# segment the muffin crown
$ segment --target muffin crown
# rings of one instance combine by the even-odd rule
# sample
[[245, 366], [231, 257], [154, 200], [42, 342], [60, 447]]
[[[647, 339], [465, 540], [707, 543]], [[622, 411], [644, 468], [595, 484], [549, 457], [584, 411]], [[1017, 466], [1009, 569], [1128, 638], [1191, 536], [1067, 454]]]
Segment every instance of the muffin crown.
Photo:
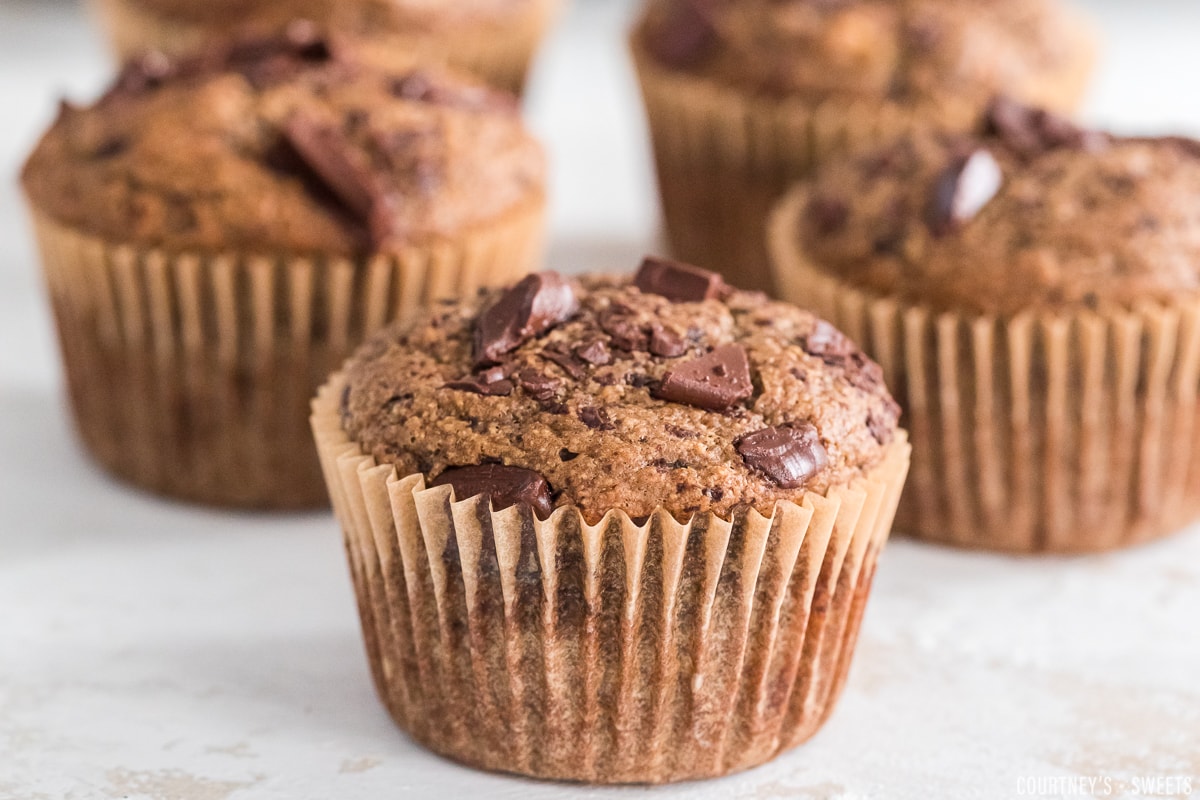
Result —
[[399, 55], [346, 39], [328, 39], [309, 23], [292, 23], [281, 36], [237, 41], [177, 61], [153, 52], [127, 64], [110, 90], [92, 107], [81, 109], [66, 105], [25, 166], [22, 180], [33, 203], [59, 221], [111, 240], [130, 240], [167, 249], [247, 250], [356, 255], [446, 237], [544, 199], [544, 159], [541, 149], [523, 127], [512, 98]]
[[1200, 289], [1200, 206], [1195, 199], [1200, 185], [1200, 143], [1180, 138], [1121, 138], [1082, 129], [1052, 114], [998, 99], [973, 135], [957, 136], [917, 133], [823, 169], [808, 186], [806, 204], [797, 223], [797, 244], [815, 265], [871, 291], [902, 296], [944, 310], [963, 310], [985, 314], [1010, 314], [1033, 308], [1131, 306], [1142, 300], [1163, 300]]
[[471, 301], [443, 304], [410, 328], [388, 330], [367, 343], [349, 365], [342, 409], [344, 429], [367, 453], [407, 474], [422, 473], [434, 484], [451, 483], [460, 498], [490, 492], [495, 506], [523, 502], [542, 512], [571, 503], [595, 521], [614, 508], [638, 517], [662, 507], [682, 519], [704, 511], [726, 516], [746, 505], [768, 514], [775, 502], [846, 484], [879, 462], [896, 432], [898, 409], [883, 385], [879, 368], [833, 327], [792, 306], [728, 288], [714, 274], [670, 261], [649, 258], [635, 277], [587, 276], [572, 281], [548, 272], [528, 278], [508, 290], [483, 293]]

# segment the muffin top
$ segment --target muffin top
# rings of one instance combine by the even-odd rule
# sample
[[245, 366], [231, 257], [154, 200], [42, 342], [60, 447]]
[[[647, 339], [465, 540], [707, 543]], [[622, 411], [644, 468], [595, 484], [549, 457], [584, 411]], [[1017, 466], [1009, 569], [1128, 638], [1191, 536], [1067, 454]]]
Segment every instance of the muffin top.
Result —
[[191, 23], [226, 28], [236, 25], [280, 25], [298, 17], [333, 22], [346, 13], [345, 20], [363, 24], [410, 25], [426, 28], [450, 24], [471, 18], [502, 19], [531, 5], [533, 0], [393, 0], [204, 0], [126, 0], [137, 6], [160, 15]]
[[393, 463], [401, 475], [422, 473], [435, 485], [451, 483], [459, 499], [489, 492], [497, 508], [524, 501], [544, 516], [557, 506], [573, 504], [594, 524], [610, 509], [623, 509], [636, 520], [661, 506], [681, 520], [703, 511], [725, 516], [746, 505], [770, 515], [775, 503], [843, 484], [880, 462], [897, 429], [898, 409], [882, 383], [880, 369], [833, 327], [799, 308], [726, 287], [716, 274], [663, 259], [647, 259], [635, 277], [588, 276], [573, 280], [549, 272], [531, 276], [507, 290], [485, 291], [468, 301], [442, 303], [411, 327], [387, 329], [368, 342], [348, 365], [341, 412], [345, 432], [380, 463]]
[[829, 97], [895, 101], [909, 107], [931, 106], [944, 116], [956, 107], [982, 108], [999, 90], [1035, 100], [1047, 75], [1070, 70], [1089, 55], [1073, 20], [1050, 0], [651, 0], [638, 32], [642, 45], [658, 62], [760, 95], [797, 96], [815, 103]]
[[126, 65], [109, 91], [91, 108], [76, 108], [64, 103], [59, 117], [26, 163], [22, 180], [33, 205], [60, 222], [104, 238], [176, 249], [239, 249], [355, 255], [448, 236], [544, 200], [544, 155], [522, 124], [512, 98], [437, 69], [417, 65], [409, 57], [343, 39], [329, 39], [308, 23], [296, 22], [280, 36], [234, 42], [179, 61], [152, 53]]
[[1022, 310], [1105, 305], [1128, 307], [1140, 300], [1161, 300], [1200, 289], [1200, 143], [1179, 138], [1120, 138], [1079, 128], [1052, 114], [999, 100], [991, 107], [978, 133], [960, 136], [925, 133], [905, 136], [878, 150], [825, 166], [804, 190], [807, 197], [795, 229], [806, 258], [826, 270], [872, 292], [897, 295], [942, 310], [953, 309], [985, 314], [1011, 314]]

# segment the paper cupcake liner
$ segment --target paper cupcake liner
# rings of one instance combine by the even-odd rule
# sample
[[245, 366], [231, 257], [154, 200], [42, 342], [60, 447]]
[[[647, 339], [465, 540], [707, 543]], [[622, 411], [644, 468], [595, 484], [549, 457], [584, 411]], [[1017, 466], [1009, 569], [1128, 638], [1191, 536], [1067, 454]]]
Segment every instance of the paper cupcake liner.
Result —
[[33, 217], [56, 321], [75, 420], [85, 446], [102, 465], [131, 483], [174, 497], [218, 505], [260, 508], [312, 507], [328, 501], [307, 422], [312, 393], [366, 335], [389, 322], [411, 316], [421, 305], [438, 298], [462, 296], [484, 285], [504, 285], [536, 268], [540, 254], [542, 213], [540, 206], [515, 212], [489, 228], [467, 233], [461, 239], [361, 261], [339, 258], [179, 253], [106, 242], [61, 224], [35, 210]]
[[1163, 536], [1200, 516], [1200, 298], [1183, 296], [1173, 304], [1146, 302], [1126, 310], [1026, 313], [1004, 317], [933, 311], [921, 305], [862, 291], [817, 268], [795, 246], [795, 229], [807, 196], [801, 188], [784, 200], [772, 222], [772, 251], [783, 298], [810, 308], [839, 327], [883, 367], [885, 379], [903, 406], [913, 448], [912, 476], [898, 512], [897, 530], [922, 538], [961, 546], [1021, 552], [1080, 552], [1108, 550]]
[[[935, 126], [963, 130], [975, 124], [981, 109], [969, 102], [939, 109], [937, 116], [897, 103], [844, 99], [813, 104], [794, 99], [765, 97], [686, 72], [663, 67], [642, 48], [635, 31], [632, 48], [650, 128], [667, 235], [675, 256], [722, 273], [730, 282], [743, 288], [776, 291], [766, 245], [766, 227], [772, 208], [795, 181], [809, 175], [819, 163], [919, 127]], [[1071, 110], [1078, 104], [1092, 68], [1090, 37], [1081, 32], [1077, 47], [1081, 55], [1073, 69], [1022, 94], [1028, 100], [1054, 109]]]
[[[368, 33], [400, 48], [418, 50], [430, 58], [470, 72], [496, 87], [518, 94], [522, 92], [531, 62], [540, 44], [560, 10], [561, 0], [532, 0], [528, 11], [520, 18], [508, 21], [501, 27], [458, 28], [450, 32], [429, 34], [416, 39], [404, 36], [402, 30], [390, 35], [387, 31], [372, 30]], [[124, 59], [149, 49], [156, 49], [173, 55], [191, 52], [225, 31], [214, 26], [183, 21], [158, 14], [141, 6], [134, 0], [89, 0], [97, 17], [106, 31], [116, 54]]]
[[456, 501], [449, 487], [427, 489], [421, 475], [399, 476], [393, 465], [379, 464], [349, 439], [340, 424], [339, 403], [346, 382], [339, 374], [321, 389], [313, 405], [312, 426], [336, 514], [342, 525], [372, 670], [379, 694], [396, 722], [429, 749], [473, 766], [540, 777], [603, 783], [656, 783], [715, 776], [757, 765], [812, 736], [831, 712], [846, 676], [879, 551], [888, 535], [908, 465], [909, 446], [901, 433], [883, 462], [852, 485], [778, 504], [771, 519], [748, 510], [727, 521], [706, 513], [681, 524], [661, 508], [640, 526], [619, 510], [590, 526], [576, 508], [558, 508], [546, 522], [517, 507], [492, 512], [480, 496]]

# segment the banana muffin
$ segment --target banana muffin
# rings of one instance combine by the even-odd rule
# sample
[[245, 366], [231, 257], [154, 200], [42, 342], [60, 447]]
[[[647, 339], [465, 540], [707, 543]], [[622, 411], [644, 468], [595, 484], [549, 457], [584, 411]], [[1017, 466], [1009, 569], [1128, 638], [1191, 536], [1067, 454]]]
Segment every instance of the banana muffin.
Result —
[[881, 364], [905, 409], [915, 449], [913, 481], [902, 503], [900, 529], [923, 537], [964, 545], [1026, 552], [1103, 550], [1168, 534], [1200, 514], [1200, 475], [1197, 385], [1200, 363], [1200, 242], [1195, 233], [1200, 220], [1200, 143], [1179, 138], [1121, 138], [1079, 128], [1053, 114], [999, 99], [972, 135], [912, 135], [823, 168], [788, 196], [773, 220], [772, 247], [782, 294], [823, 313], [854, 335]]
[[765, 224], [772, 206], [793, 182], [807, 175], [815, 165], [855, 148], [922, 126], [966, 131], [998, 92], [1054, 109], [1069, 110], [1080, 100], [1093, 59], [1093, 45], [1083, 24], [1050, 0], [718, 0], [649, 0], [631, 42], [650, 122], [668, 237], [678, 256], [724, 272], [733, 283], [749, 288], [772, 289], [765, 243]]
[[324, 39], [311, 25], [293, 24], [281, 38], [245, 40], [178, 61], [154, 55], [128, 63], [106, 95], [87, 109], [64, 103], [59, 117], [32, 153], [21, 176], [40, 242], [76, 417], [85, 445], [103, 465], [134, 483], [174, 496], [216, 504], [255, 507], [312, 506], [326, 498], [305, 420], [312, 391], [368, 333], [430, 301], [516, 278], [537, 266], [545, 207], [543, 153], [522, 125], [511, 97], [398, 56], [363, 58], [351, 42]]
[[472, 765], [544, 777], [603, 783], [672, 781], [719, 775], [758, 764], [810, 737], [830, 714], [845, 677], [879, 549], [886, 539], [907, 467], [908, 444], [878, 367], [836, 329], [805, 311], [727, 287], [716, 274], [675, 262], [649, 258], [634, 277], [532, 275], [514, 286], [434, 308], [415, 325], [394, 327], [372, 338], [317, 397], [312, 422], [336, 509], [344, 528], [371, 661], [380, 694], [397, 722], [426, 746]]

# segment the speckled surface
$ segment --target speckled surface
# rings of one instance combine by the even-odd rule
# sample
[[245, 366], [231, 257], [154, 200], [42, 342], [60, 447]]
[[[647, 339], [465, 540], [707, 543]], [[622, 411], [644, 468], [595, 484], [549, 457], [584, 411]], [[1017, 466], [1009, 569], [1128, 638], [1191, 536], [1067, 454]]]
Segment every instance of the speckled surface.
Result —
[[[54, 93], [67, 88], [84, 97], [100, 85], [101, 47], [77, 18], [45, 0], [17, 0], [0, 8], [0, 97], [14, 122], [0, 132], [0, 431], [0, 798], [7, 800], [247, 800], [425, 798], [731, 798], [829, 800], [1019, 797], [1029, 778], [1110, 777], [1114, 796], [1130, 795], [1134, 777], [1192, 776], [1193, 796], [1200, 792], [1200, 530], [1136, 551], [1092, 558], [1031, 560], [969, 554], [894, 540], [883, 556], [845, 697], [828, 726], [808, 746], [765, 767], [718, 782], [648, 791], [582, 789], [483, 775], [425, 753], [396, 730], [372, 692], [340, 539], [328, 515], [271, 518], [201, 512], [149, 498], [108, 481], [86, 462], [67, 429], [50, 326], [14, 181], [19, 159], [54, 114]], [[654, 201], [630, 75], [619, 63], [624, 44], [599, 40], [594, 31], [618, 28], [627, 11], [616, 0], [581, 1], [534, 81], [530, 119], [555, 156], [554, 255], [592, 270], [633, 262], [654, 242]], [[1089, 118], [1130, 132], [1163, 126], [1200, 132], [1200, 108], [1178, 101], [1197, 65], [1194, 44], [1200, 6], [1176, 0], [1147, 15], [1123, 0], [1092, 2], [1110, 42]]]

